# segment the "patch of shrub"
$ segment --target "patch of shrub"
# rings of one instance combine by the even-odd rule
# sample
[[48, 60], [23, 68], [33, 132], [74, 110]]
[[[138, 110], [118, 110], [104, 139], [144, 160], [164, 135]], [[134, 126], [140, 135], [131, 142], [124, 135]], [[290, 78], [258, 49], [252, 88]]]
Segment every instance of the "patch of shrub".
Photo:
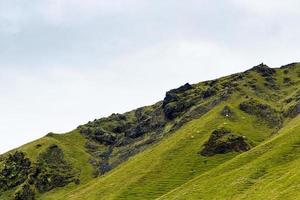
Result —
[[24, 153], [19, 151], [14, 152], [16, 153], [11, 154], [5, 159], [3, 165], [5, 167], [1, 170], [0, 175], [0, 191], [5, 191], [9, 189], [13, 188], [25, 182], [30, 172], [31, 168], [31, 161], [27, 158], [26, 158]]
[[33, 187], [27, 183], [23, 185], [15, 192], [14, 200], [15, 199], [16, 200], [34, 200], [35, 198], [35, 192]]
[[36, 172], [33, 176], [33, 178], [35, 185], [39, 192], [43, 193], [51, 190], [58, 187], [63, 187], [76, 180], [77, 180], [75, 173], [71, 165], [64, 158], [64, 154], [62, 150], [56, 145], [52, 145], [47, 148], [47, 150], [38, 156], [37, 164], [36, 168]]

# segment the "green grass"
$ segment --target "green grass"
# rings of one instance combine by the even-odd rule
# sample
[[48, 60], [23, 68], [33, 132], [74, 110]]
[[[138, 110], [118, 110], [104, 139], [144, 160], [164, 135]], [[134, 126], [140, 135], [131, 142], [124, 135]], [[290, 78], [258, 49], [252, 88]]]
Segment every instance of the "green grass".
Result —
[[204, 174], [199, 176], [160, 198], [161, 199], [300, 199], [300, 194], [299, 190], [300, 184], [299, 174], [300, 154], [300, 116], [285, 126], [275, 137], [251, 150], [238, 156], [231, 160]]
[[[73, 200], [126, 199], [130, 200], [139, 199], [230, 199], [300, 199], [300, 117], [293, 119], [285, 119], [282, 128], [278, 131], [277, 127], [272, 127], [262, 120], [253, 115], [246, 114], [239, 109], [239, 104], [247, 99], [252, 98], [279, 111], [284, 111], [296, 102], [285, 103], [286, 99], [295, 96], [298, 90], [300, 78], [298, 77], [300, 66], [289, 68], [289, 73], [284, 73], [284, 69], [278, 69], [275, 77], [280, 90], [276, 91], [264, 87], [265, 78], [254, 72], [250, 72], [241, 80], [237, 81], [239, 89], [227, 100], [218, 105], [201, 117], [186, 123], [174, 132], [166, 134], [163, 139], [158, 142], [148, 146], [145, 150], [129, 159], [111, 171], [100, 177], [93, 178], [93, 168], [89, 161], [91, 156], [84, 147], [87, 141], [77, 130], [61, 135], [56, 134], [42, 138], [17, 149], [23, 151], [31, 160], [35, 161], [38, 155], [51, 145], [56, 143], [64, 152], [65, 158], [80, 174], [81, 185], [70, 184], [62, 188], [57, 188], [44, 194], [38, 194], [36, 199], [51, 200], [68, 199]], [[206, 157], [200, 155], [203, 145], [208, 139], [213, 131], [222, 127], [228, 128], [234, 133], [246, 136], [253, 146], [250, 151], [239, 153], [235, 152]], [[196, 85], [195, 91], [190, 91], [185, 94], [194, 98], [200, 90], [207, 88], [204, 82]], [[220, 114], [226, 104], [234, 113], [234, 118], [230, 119]], [[258, 91], [255, 91], [244, 84], [253, 79], [257, 80]], [[0, 194], [0, 199], [11, 199], [13, 195], [13, 190]], [[229, 80], [231, 76], [219, 79], [218, 87]], [[288, 77], [295, 83], [291, 85], [283, 83], [284, 77]], [[172, 122], [165, 127], [166, 131], [171, 129]], [[151, 113], [151, 105], [145, 109]], [[133, 117], [133, 113], [129, 112], [128, 116]]]
[[104, 176], [94, 180], [82, 186], [76, 190], [61, 198], [72, 199], [151, 199], [157, 198], [187, 182], [188, 181], [217, 167], [238, 155], [237, 153], [231, 153], [209, 157], [204, 157], [199, 154], [203, 144], [209, 137], [212, 131], [218, 127], [226, 126], [239, 133], [246, 136], [257, 144], [270, 136], [273, 130], [264, 125], [256, 126], [256, 119], [245, 115], [237, 109], [238, 103], [232, 102], [227, 102], [231, 104], [238, 117], [235, 121], [231, 121], [223, 117], [219, 114], [225, 104], [221, 105], [201, 118], [193, 121], [185, 125], [177, 131], [164, 139], [159, 143], [134, 157], [116, 169]]

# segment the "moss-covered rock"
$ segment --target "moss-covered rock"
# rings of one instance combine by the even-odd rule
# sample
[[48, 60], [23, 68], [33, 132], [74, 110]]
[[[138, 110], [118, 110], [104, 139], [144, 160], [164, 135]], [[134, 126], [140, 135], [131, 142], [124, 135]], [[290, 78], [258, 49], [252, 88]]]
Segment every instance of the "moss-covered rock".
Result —
[[207, 142], [205, 142], [203, 150], [201, 151], [201, 155], [206, 156], [212, 156], [218, 154], [222, 154], [230, 152], [242, 152], [247, 151], [251, 149], [251, 145], [249, 141], [247, 140], [245, 136], [242, 136], [238, 134], [233, 133], [228, 129], [223, 128], [213, 131], [210, 137]]

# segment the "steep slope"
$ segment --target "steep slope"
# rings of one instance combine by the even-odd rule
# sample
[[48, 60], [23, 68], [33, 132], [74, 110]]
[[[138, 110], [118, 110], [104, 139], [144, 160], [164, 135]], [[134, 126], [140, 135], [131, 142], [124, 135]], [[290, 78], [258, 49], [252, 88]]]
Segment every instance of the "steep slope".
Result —
[[[278, 69], [273, 69], [262, 64], [245, 72], [193, 85], [187, 84], [179, 88], [167, 92], [164, 101], [123, 114], [114, 114], [109, 117], [96, 120], [80, 126], [72, 132], [61, 135], [50, 133], [45, 137], [0, 156], [0, 199], [153, 199], [157, 198], [168, 199], [228, 199], [281, 198], [281, 193], [287, 195], [298, 195], [291, 189], [289, 184], [294, 184], [297, 189], [297, 176], [296, 169], [298, 157], [296, 134], [299, 120], [297, 116], [300, 112], [300, 64], [291, 64]], [[296, 176], [283, 182], [275, 180], [279, 177], [283, 178], [289, 174]], [[21, 163], [28, 163], [23, 167], [14, 167]], [[276, 192], [284, 187], [285, 191]], [[288, 160], [282, 160], [285, 155]]]
[[240, 155], [205, 174], [201, 175], [158, 199], [300, 199], [300, 193], [299, 189], [300, 185], [300, 173], [299, 169], [300, 161], [300, 117], [297, 117], [283, 128], [275, 137], [251, 150], [250, 151]]

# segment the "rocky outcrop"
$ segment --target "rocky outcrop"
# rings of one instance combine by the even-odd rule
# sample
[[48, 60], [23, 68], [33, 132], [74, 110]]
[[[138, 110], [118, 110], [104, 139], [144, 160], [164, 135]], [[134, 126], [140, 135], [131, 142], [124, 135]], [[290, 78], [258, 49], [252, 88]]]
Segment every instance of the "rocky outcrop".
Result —
[[192, 106], [194, 105], [194, 102], [191, 100], [185, 100], [183, 99], [178, 101], [169, 103], [168, 104], [164, 106], [163, 110], [167, 119], [171, 120], [176, 118], [177, 117]]
[[255, 71], [260, 74], [261, 74], [261, 76], [265, 77], [274, 75], [276, 72], [276, 70], [271, 68], [266, 65], [262, 63], [261, 64], [252, 68], [251, 71]]
[[201, 151], [201, 155], [204, 156], [213, 156], [217, 154], [224, 154], [230, 152], [242, 152], [247, 151], [251, 149], [251, 146], [249, 142], [246, 138], [245, 136], [240, 136], [242, 135], [232, 133], [229, 129], [222, 128], [214, 131], [212, 133], [210, 137], [207, 142], [205, 142], [203, 150]]
[[277, 110], [266, 104], [263, 104], [253, 99], [251, 99], [240, 103], [239, 107], [240, 109], [241, 110], [251, 115], [253, 115], [257, 117], [267, 123], [268, 126], [273, 127], [279, 127], [281, 126], [283, 121], [281, 115]]

